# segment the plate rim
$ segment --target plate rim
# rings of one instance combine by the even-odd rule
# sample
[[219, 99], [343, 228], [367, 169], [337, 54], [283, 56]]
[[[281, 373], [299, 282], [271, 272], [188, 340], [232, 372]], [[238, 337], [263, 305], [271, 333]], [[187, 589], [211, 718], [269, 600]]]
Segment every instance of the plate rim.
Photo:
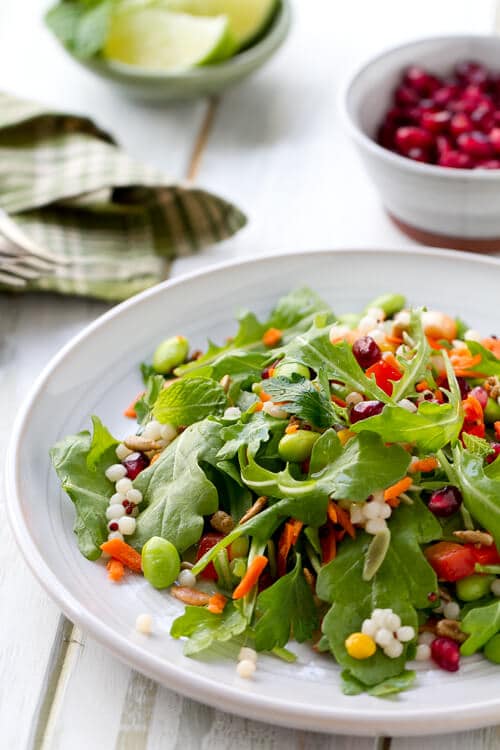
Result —
[[[121, 315], [123, 311], [177, 286], [233, 268], [260, 265], [291, 257], [307, 259], [314, 255], [381, 253], [398, 256], [413, 255], [457, 261], [467, 261], [500, 269], [500, 258], [480, 256], [467, 252], [413, 246], [406, 248], [381, 248], [375, 247], [347, 248], [343, 247], [270, 253], [254, 258], [245, 258], [221, 262], [164, 281], [122, 302], [99, 316], [68, 341], [50, 360], [35, 380], [21, 406], [15, 421], [6, 456], [4, 484], [8, 519], [17, 544], [31, 572], [67, 617], [103, 645], [123, 662], [154, 680], [187, 697], [219, 709], [252, 719], [299, 729], [372, 737], [374, 733], [401, 736], [445, 733], [450, 731], [450, 709], [434, 708], [423, 713], [421, 709], [402, 708], [396, 704], [381, 716], [376, 709], [360, 709], [353, 700], [353, 708], [312, 708], [277, 698], [270, 700], [257, 694], [246, 694], [174, 664], [163, 662], [160, 669], [157, 658], [129, 639], [118, 637], [112, 628], [82, 606], [76, 594], [62, 584], [46, 563], [22, 517], [19, 481], [21, 437], [32, 410], [47, 381], [60, 364], [86, 339], [110, 320]], [[453, 731], [483, 727], [498, 723], [500, 714], [500, 698], [470, 704], [453, 715]], [[420, 724], [425, 717], [425, 726]]]

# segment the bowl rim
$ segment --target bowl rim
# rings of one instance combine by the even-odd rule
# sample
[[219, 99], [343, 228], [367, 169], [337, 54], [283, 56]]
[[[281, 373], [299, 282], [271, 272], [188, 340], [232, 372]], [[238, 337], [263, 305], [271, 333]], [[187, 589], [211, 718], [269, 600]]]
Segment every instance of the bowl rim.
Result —
[[400, 50], [413, 47], [417, 48], [425, 42], [445, 42], [465, 40], [483, 41], [488, 40], [497, 41], [500, 49], [500, 38], [493, 34], [466, 34], [459, 33], [443, 35], [419, 37], [386, 49], [367, 59], [357, 67], [344, 83], [340, 91], [339, 108], [344, 125], [355, 142], [361, 147], [369, 151], [376, 157], [381, 158], [391, 165], [409, 170], [417, 175], [450, 179], [458, 178], [469, 181], [479, 181], [484, 180], [489, 182], [498, 180], [500, 176], [500, 170], [448, 168], [415, 161], [391, 151], [381, 146], [373, 139], [364, 133], [351, 112], [349, 102], [353, 89], [359, 80], [374, 64]]
[[[33, 383], [16, 417], [7, 452], [4, 482], [8, 520], [20, 550], [30, 569], [46, 591], [71, 621], [86, 630], [115, 656], [161, 684], [166, 684], [166, 675], [170, 679], [169, 687], [184, 695], [207, 704], [241, 716], [302, 729], [353, 734], [353, 723], [357, 735], [373, 736], [373, 732], [383, 733], [390, 720], [392, 734], [397, 736], [422, 734], [420, 711], [408, 707], [402, 716], [397, 704], [380, 719], [378, 709], [363, 709], [367, 721], [358, 725], [356, 705], [339, 711], [322, 708], [312, 712], [277, 696], [272, 704], [257, 694], [247, 695], [243, 701], [240, 694], [221, 684], [215, 692], [212, 680], [171, 663], [159, 665], [156, 656], [145, 652], [136, 644], [115, 639], [113, 630], [96, 615], [81, 606], [78, 596], [58, 581], [26, 527], [21, 507], [19, 481], [21, 466], [20, 448], [22, 437], [39, 393], [56, 370], [78, 346], [126, 309], [147, 303], [148, 298], [164, 294], [167, 289], [235, 267], [245, 270], [249, 265], [264, 265], [293, 256], [308, 258], [312, 254], [323, 257], [339, 254], [382, 252], [394, 256], [410, 256], [417, 252], [423, 257], [450, 259], [500, 268], [500, 259], [465, 252], [458, 255], [452, 250], [426, 247], [388, 247], [382, 246], [340, 247], [271, 252], [256, 258], [248, 257], [221, 262], [186, 273], [160, 283], [116, 305], [98, 317], [69, 340], [51, 359]], [[469, 704], [457, 719], [457, 731], [493, 724], [497, 720], [499, 698], [495, 695], [478, 706]], [[428, 712], [430, 726], [423, 734], [449, 732], [449, 710], [437, 706]]]
[[238, 69], [246, 69], [248, 65], [259, 62], [262, 58], [274, 53], [285, 40], [289, 32], [293, 15], [290, 0], [278, 0], [272, 21], [260, 40], [220, 63], [178, 69], [170, 71], [152, 70], [139, 66], [98, 57], [81, 60], [74, 55], [70, 49], [64, 48], [76, 62], [82, 63], [91, 68], [96, 72], [111, 73], [131, 80], [135, 79], [145, 81], [199, 81], [206, 77], [208, 73], [224, 76], [226, 72]]

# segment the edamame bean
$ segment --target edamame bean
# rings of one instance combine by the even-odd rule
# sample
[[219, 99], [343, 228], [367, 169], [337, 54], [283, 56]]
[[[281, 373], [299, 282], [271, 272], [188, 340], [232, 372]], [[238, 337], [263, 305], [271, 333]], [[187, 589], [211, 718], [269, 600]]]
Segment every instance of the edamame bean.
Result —
[[487, 403], [486, 407], [484, 411], [484, 418], [487, 423], [493, 423], [500, 420], [500, 406], [496, 399], [489, 397]]
[[286, 461], [301, 463], [310, 457], [314, 444], [319, 437], [319, 433], [305, 430], [297, 430], [295, 433], [285, 434], [281, 439], [278, 446], [278, 451], [281, 458]]
[[369, 304], [367, 305], [366, 309], [373, 308], [379, 308], [383, 310], [387, 317], [391, 317], [404, 308], [406, 301], [405, 296], [398, 294], [383, 294], [376, 298]]
[[166, 588], [175, 582], [180, 572], [180, 557], [174, 545], [167, 540], [157, 536], [149, 539], [143, 547], [142, 552], [142, 565], [144, 576], [149, 583], [158, 589]]
[[153, 366], [156, 372], [163, 374], [170, 373], [176, 367], [182, 364], [186, 359], [189, 349], [189, 344], [186, 338], [182, 336], [175, 336], [163, 341], [156, 349], [153, 356]]
[[285, 362], [276, 366], [274, 374], [275, 377], [285, 377], [291, 379], [294, 374], [299, 375], [299, 376], [309, 380], [310, 378], [310, 372], [309, 368], [305, 365], [301, 363], [297, 362]]
[[489, 640], [486, 644], [483, 652], [485, 657], [493, 663], [500, 664], [500, 633], [498, 633]]
[[474, 601], [479, 599], [489, 593], [491, 583], [494, 579], [494, 576], [476, 574], [457, 580], [456, 587], [456, 592], [459, 599], [463, 601]]

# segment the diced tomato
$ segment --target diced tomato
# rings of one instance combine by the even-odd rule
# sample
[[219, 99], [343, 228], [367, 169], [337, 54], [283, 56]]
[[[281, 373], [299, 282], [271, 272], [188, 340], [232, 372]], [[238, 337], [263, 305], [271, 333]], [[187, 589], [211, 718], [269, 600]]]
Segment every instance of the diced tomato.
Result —
[[485, 545], [476, 546], [472, 544], [466, 544], [465, 547], [471, 550], [476, 562], [482, 565], [496, 565], [500, 564], [500, 555], [495, 545], [494, 544], [489, 546]]
[[378, 386], [388, 395], [392, 395], [393, 389], [393, 383], [390, 381], [398, 381], [402, 376], [402, 372], [390, 362], [384, 359], [381, 359], [373, 365], [368, 368], [365, 372], [369, 378], [373, 375]]
[[[196, 562], [207, 552], [211, 549], [225, 536], [220, 533], [212, 532], [204, 535], [200, 540], [196, 556]], [[200, 578], [207, 580], [217, 580], [218, 577], [213, 563], [209, 563], [199, 575]]]
[[474, 573], [476, 560], [475, 556], [468, 545], [462, 545], [443, 541], [428, 547], [425, 551], [426, 558], [435, 571], [439, 579], [452, 582], [468, 576]]

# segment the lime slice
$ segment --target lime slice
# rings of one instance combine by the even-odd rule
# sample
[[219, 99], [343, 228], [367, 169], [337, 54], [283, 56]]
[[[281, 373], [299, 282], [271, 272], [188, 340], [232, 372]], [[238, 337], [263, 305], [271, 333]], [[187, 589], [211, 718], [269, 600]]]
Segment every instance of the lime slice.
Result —
[[182, 13], [174, 13], [157, 6], [135, 6], [131, 5], [115, 12], [112, 17], [108, 34], [103, 53], [109, 59], [151, 70], [166, 71], [190, 68], [194, 66], [216, 62], [228, 58], [234, 51], [235, 45], [229, 30], [228, 17], [220, 16], [202, 18]]
[[191, 14], [195, 16], [209, 16], [226, 15], [229, 20], [229, 27], [238, 49], [247, 46], [261, 34], [270, 22], [278, 5], [278, 0], [157, 0], [159, 4], [173, 11], [178, 11]]

